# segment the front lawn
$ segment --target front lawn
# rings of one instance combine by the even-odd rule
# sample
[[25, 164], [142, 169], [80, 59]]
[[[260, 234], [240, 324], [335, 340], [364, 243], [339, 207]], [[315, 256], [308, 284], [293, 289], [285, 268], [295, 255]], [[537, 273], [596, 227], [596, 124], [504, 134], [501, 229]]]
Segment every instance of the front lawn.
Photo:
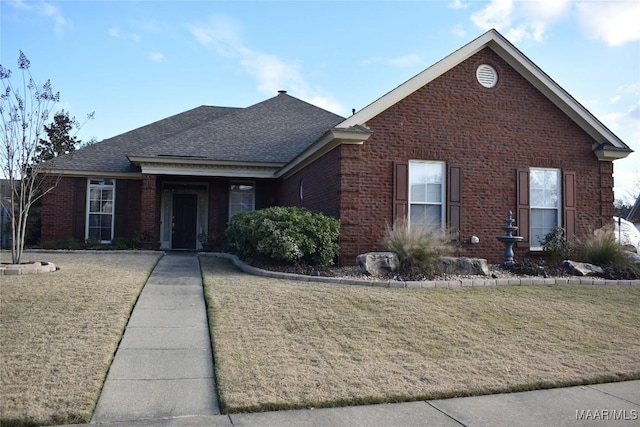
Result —
[[[83, 253], [26, 253], [22, 261], [51, 261], [61, 270], [41, 275], [0, 276], [0, 425], [89, 423], [110, 364], [134, 304], [149, 274], [159, 258], [159, 254], [107, 253], [87, 252]], [[10, 261], [10, 253], [3, 252], [3, 261]]]
[[438, 398], [640, 378], [640, 288], [599, 286], [520, 286], [444, 289], [394, 289], [298, 282], [254, 277], [239, 272], [229, 261], [210, 257], [200, 257], [208, 305], [221, 407], [227, 412], [328, 406]]

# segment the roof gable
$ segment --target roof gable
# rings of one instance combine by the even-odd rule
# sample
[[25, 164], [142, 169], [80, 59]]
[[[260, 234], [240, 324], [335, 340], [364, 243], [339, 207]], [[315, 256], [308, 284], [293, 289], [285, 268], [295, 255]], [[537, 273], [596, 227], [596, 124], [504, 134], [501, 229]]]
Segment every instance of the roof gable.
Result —
[[607, 155], [612, 157], [603, 158], [603, 160], [611, 160], [625, 156], [632, 151], [629, 147], [587, 110], [523, 54], [497, 31], [492, 29], [402, 84], [359, 111], [336, 126], [338, 128], [347, 128], [358, 125], [366, 127], [366, 122], [482, 50], [486, 48], [491, 49], [565, 113], [596, 141], [592, 149], [603, 151], [608, 148]]

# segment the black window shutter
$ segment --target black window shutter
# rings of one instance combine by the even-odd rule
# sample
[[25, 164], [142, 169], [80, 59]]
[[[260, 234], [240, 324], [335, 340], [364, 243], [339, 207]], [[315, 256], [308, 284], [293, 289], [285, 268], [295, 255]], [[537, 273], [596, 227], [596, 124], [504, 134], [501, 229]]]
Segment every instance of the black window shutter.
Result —
[[85, 235], [86, 214], [87, 200], [87, 178], [77, 178], [75, 181], [75, 195], [73, 215], [73, 237], [84, 241], [86, 236]]

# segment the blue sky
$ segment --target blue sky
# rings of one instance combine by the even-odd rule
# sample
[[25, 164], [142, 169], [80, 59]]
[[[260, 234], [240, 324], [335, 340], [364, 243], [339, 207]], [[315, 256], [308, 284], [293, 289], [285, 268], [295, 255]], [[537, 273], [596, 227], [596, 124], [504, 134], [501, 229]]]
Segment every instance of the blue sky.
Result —
[[20, 48], [31, 61], [31, 71], [37, 81], [49, 79], [61, 96], [60, 106], [82, 121], [86, 114], [95, 111], [95, 119], [87, 123], [78, 135], [83, 140], [102, 140], [201, 105], [245, 107], [276, 95], [279, 89], [287, 90], [289, 94], [344, 116], [349, 116], [352, 108], [360, 109], [491, 28], [495, 28], [636, 151], [625, 160], [614, 162], [616, 198], [628, 198], [640, 190], [640, 0], [603, 1], [555, 0], [526, 1], [504, 0], [481, 1], [463, 0], [423, 1], [130, 1], [64, 1], [0, 0], [0, 64], [15, 71]]

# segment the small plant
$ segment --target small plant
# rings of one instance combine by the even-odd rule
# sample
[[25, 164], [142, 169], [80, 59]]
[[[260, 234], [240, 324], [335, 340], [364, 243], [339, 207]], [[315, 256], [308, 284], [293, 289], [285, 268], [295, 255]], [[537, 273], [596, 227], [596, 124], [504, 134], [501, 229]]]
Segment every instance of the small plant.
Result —
[[86, 239], [85, 240], [85, 246], [84, 244], [85, 249], [100, 249], [102, 246], [100, 239], [97, 237], [90, 237]]
[[558, 262], [563, 260], [570, 259], [573, 252], [573, 243], [566, 239], [565, 230], [560, 227], [554, 227], [550, 232], [546, 234], [542, 242], [543, 251], [546, 257], [552, 262]]
[[260, 258], [282, 263], [306, 263], [310, 265], [331, 265], [338, 252], [339, 221], [335, 219], [322, 214], [297, 207], [271, 207], [264, 209], [237, 214], [231, 220], [225, 233], [228, 244], [236, 249], [242, 258]]
[[144, 249], [153, 249], [154, 245], [156, 244], [157, 240], [155, 233], [149, 230], [144, 230], [136, 232], [133, 236], [132, 240], [134, 244], [134, 247]]
[[73, 237], [69, 236], [70, 237], [65, 237], [60, 239], [54, 240], [49, 240], [41, 241], [39, 245], [40, 249], [58, 249], [77, 250], [81, 249], [81, 245], [79, 241]]
[[132, 247], [131, 242], [130, 240], [123, 237], [117, 237], [112, 240], [111, 245], [112, 249], [117, 250], [124, 250], [128, 249]]
[[430, 270], [435, 269], [440, 256], [451, 254], [455, 248], [449, 243], [452, 241], [450, 233], [446, 230], [438, 227], [410, 227], [406, 221], [403, 220], [387, 226], [384, 243], [387, 249], [397, 254], [403, 268], [410, 267], [418, 268], [424, 270]]

